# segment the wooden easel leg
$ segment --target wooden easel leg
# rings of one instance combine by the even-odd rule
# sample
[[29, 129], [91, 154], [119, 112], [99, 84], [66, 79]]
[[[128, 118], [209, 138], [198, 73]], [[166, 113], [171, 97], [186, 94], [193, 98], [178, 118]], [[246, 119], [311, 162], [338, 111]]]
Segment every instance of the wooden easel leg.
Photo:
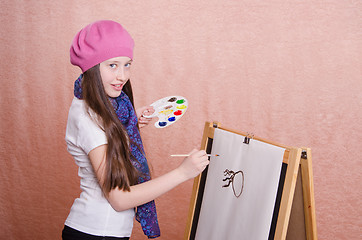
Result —
[[283, 189], [282, 197], [281, 201], [279, 214], [277, 222], [275, 234], [274, 239], [277, 240], [282, 240], [286, 239], [287, 232], [288, 228], [289, 219], [290, 217], [293, 200], [296, 183], [301, 155], [301, 148], [292, 148], [289, 155], [287, 173], [286, 172], [285, 183]]
[[312, 167], [312, 157], [310, 148], [304, 148], [303, 151], [306, 154], [302, 154], [306, 157], [302, 157], [300, 163], [301, 167], [302, 181], [303, 190], [304, 208], [305, 220], [306, 232], [307, 240], [317, 240], [316, 218], [315, 211], [314, 191]]

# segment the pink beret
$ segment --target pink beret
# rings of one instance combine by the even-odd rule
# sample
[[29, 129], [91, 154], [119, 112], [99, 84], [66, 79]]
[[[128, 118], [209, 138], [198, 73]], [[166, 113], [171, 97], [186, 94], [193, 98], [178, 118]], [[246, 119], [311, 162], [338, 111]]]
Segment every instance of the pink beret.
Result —
[[73, 40], [70, 50], [70, 60], [72, 64], [80, 67], [83, 72], [100, 63], [111, 58], [122, 56], [126, 56], [133, 59], [133, 53], [134, 41], [130, 35], [119, 23], [108, 20], [101, 20], [90, 24], [80, 30]]

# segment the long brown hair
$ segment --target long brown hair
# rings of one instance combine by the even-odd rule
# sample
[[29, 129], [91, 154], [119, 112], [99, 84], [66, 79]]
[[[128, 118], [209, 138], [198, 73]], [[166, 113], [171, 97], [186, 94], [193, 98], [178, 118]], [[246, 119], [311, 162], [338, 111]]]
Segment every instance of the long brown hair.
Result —
[[[97, 121], [100, 126], [105, 132], [108, 144], [107, 146], [105, 166], [105, 174], [103, 183], [101, 187], [104, 193], [107, 194], [113, 189], [117, 187], [123, 190], [130, 191], [130, 186], [136, 184], [139, 173], [132, 164], [131, 159], [133, 156], [130, 150], [130, 140], [127, 131], [119, 120], [111, 103], [108, 96], [105, 91], [102, 81], [98, 64], [86, 71], [83, 75], [82, 87], [83, 93], [83, 98], [90, 109], [97, 114]], [[125, 85], [124, 84], [123, 91], [128, 95], [134, 107], [132, 89], [130, 81], [129, 79]]]

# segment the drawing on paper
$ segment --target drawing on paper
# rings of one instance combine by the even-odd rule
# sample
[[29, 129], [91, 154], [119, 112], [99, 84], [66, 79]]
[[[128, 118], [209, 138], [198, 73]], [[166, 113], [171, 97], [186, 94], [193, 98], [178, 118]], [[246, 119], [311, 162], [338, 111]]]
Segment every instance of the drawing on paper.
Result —
[[244, 175], [243, 171], [239, 170], [240, 171], [235, 172], [231, 170], [226, 169], [224, 172], [225, 179], [224, 177], [223, 181], [228, 181], [226, 184], [221, 187], [229, 187], [230, 185], [231, 184], [233, 192], [236, 198], [240, 197], [243, 191], [244, 185]]

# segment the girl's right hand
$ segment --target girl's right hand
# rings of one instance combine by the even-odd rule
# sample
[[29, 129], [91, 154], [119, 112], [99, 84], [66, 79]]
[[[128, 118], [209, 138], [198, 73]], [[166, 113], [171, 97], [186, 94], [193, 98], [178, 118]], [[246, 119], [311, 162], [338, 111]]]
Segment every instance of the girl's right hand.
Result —
[[[195, 177], [202, 172], [209, 163], [208, 157], [205, 151], [193, 150], [188, 157], [184, 159], [180, 166], [165, 174], [142, 183], [131, 186], [131, 191], [126, 191], [117, 187], [111, 190], [106, 196], [107, 199], [115, 211], [124, 211], [138, 206], [151, 201], [169, 191], [183, 182]], [[105, 158], [108, 145], [102, 145], [95, 148], [89, 152], [89, 157], [98, 180], [101, 185], [103, 184], [105, 173]]]
[[186, 179], [187, 180], [195, 177], [201, 173], [206, 167], [209, 163], [209, 160], [205, 150], [198, 150], [194, 149], [194, 150], [190, 152], [188, 157], [186, 157], [178, 168], [178, 169], [183, 175]]

